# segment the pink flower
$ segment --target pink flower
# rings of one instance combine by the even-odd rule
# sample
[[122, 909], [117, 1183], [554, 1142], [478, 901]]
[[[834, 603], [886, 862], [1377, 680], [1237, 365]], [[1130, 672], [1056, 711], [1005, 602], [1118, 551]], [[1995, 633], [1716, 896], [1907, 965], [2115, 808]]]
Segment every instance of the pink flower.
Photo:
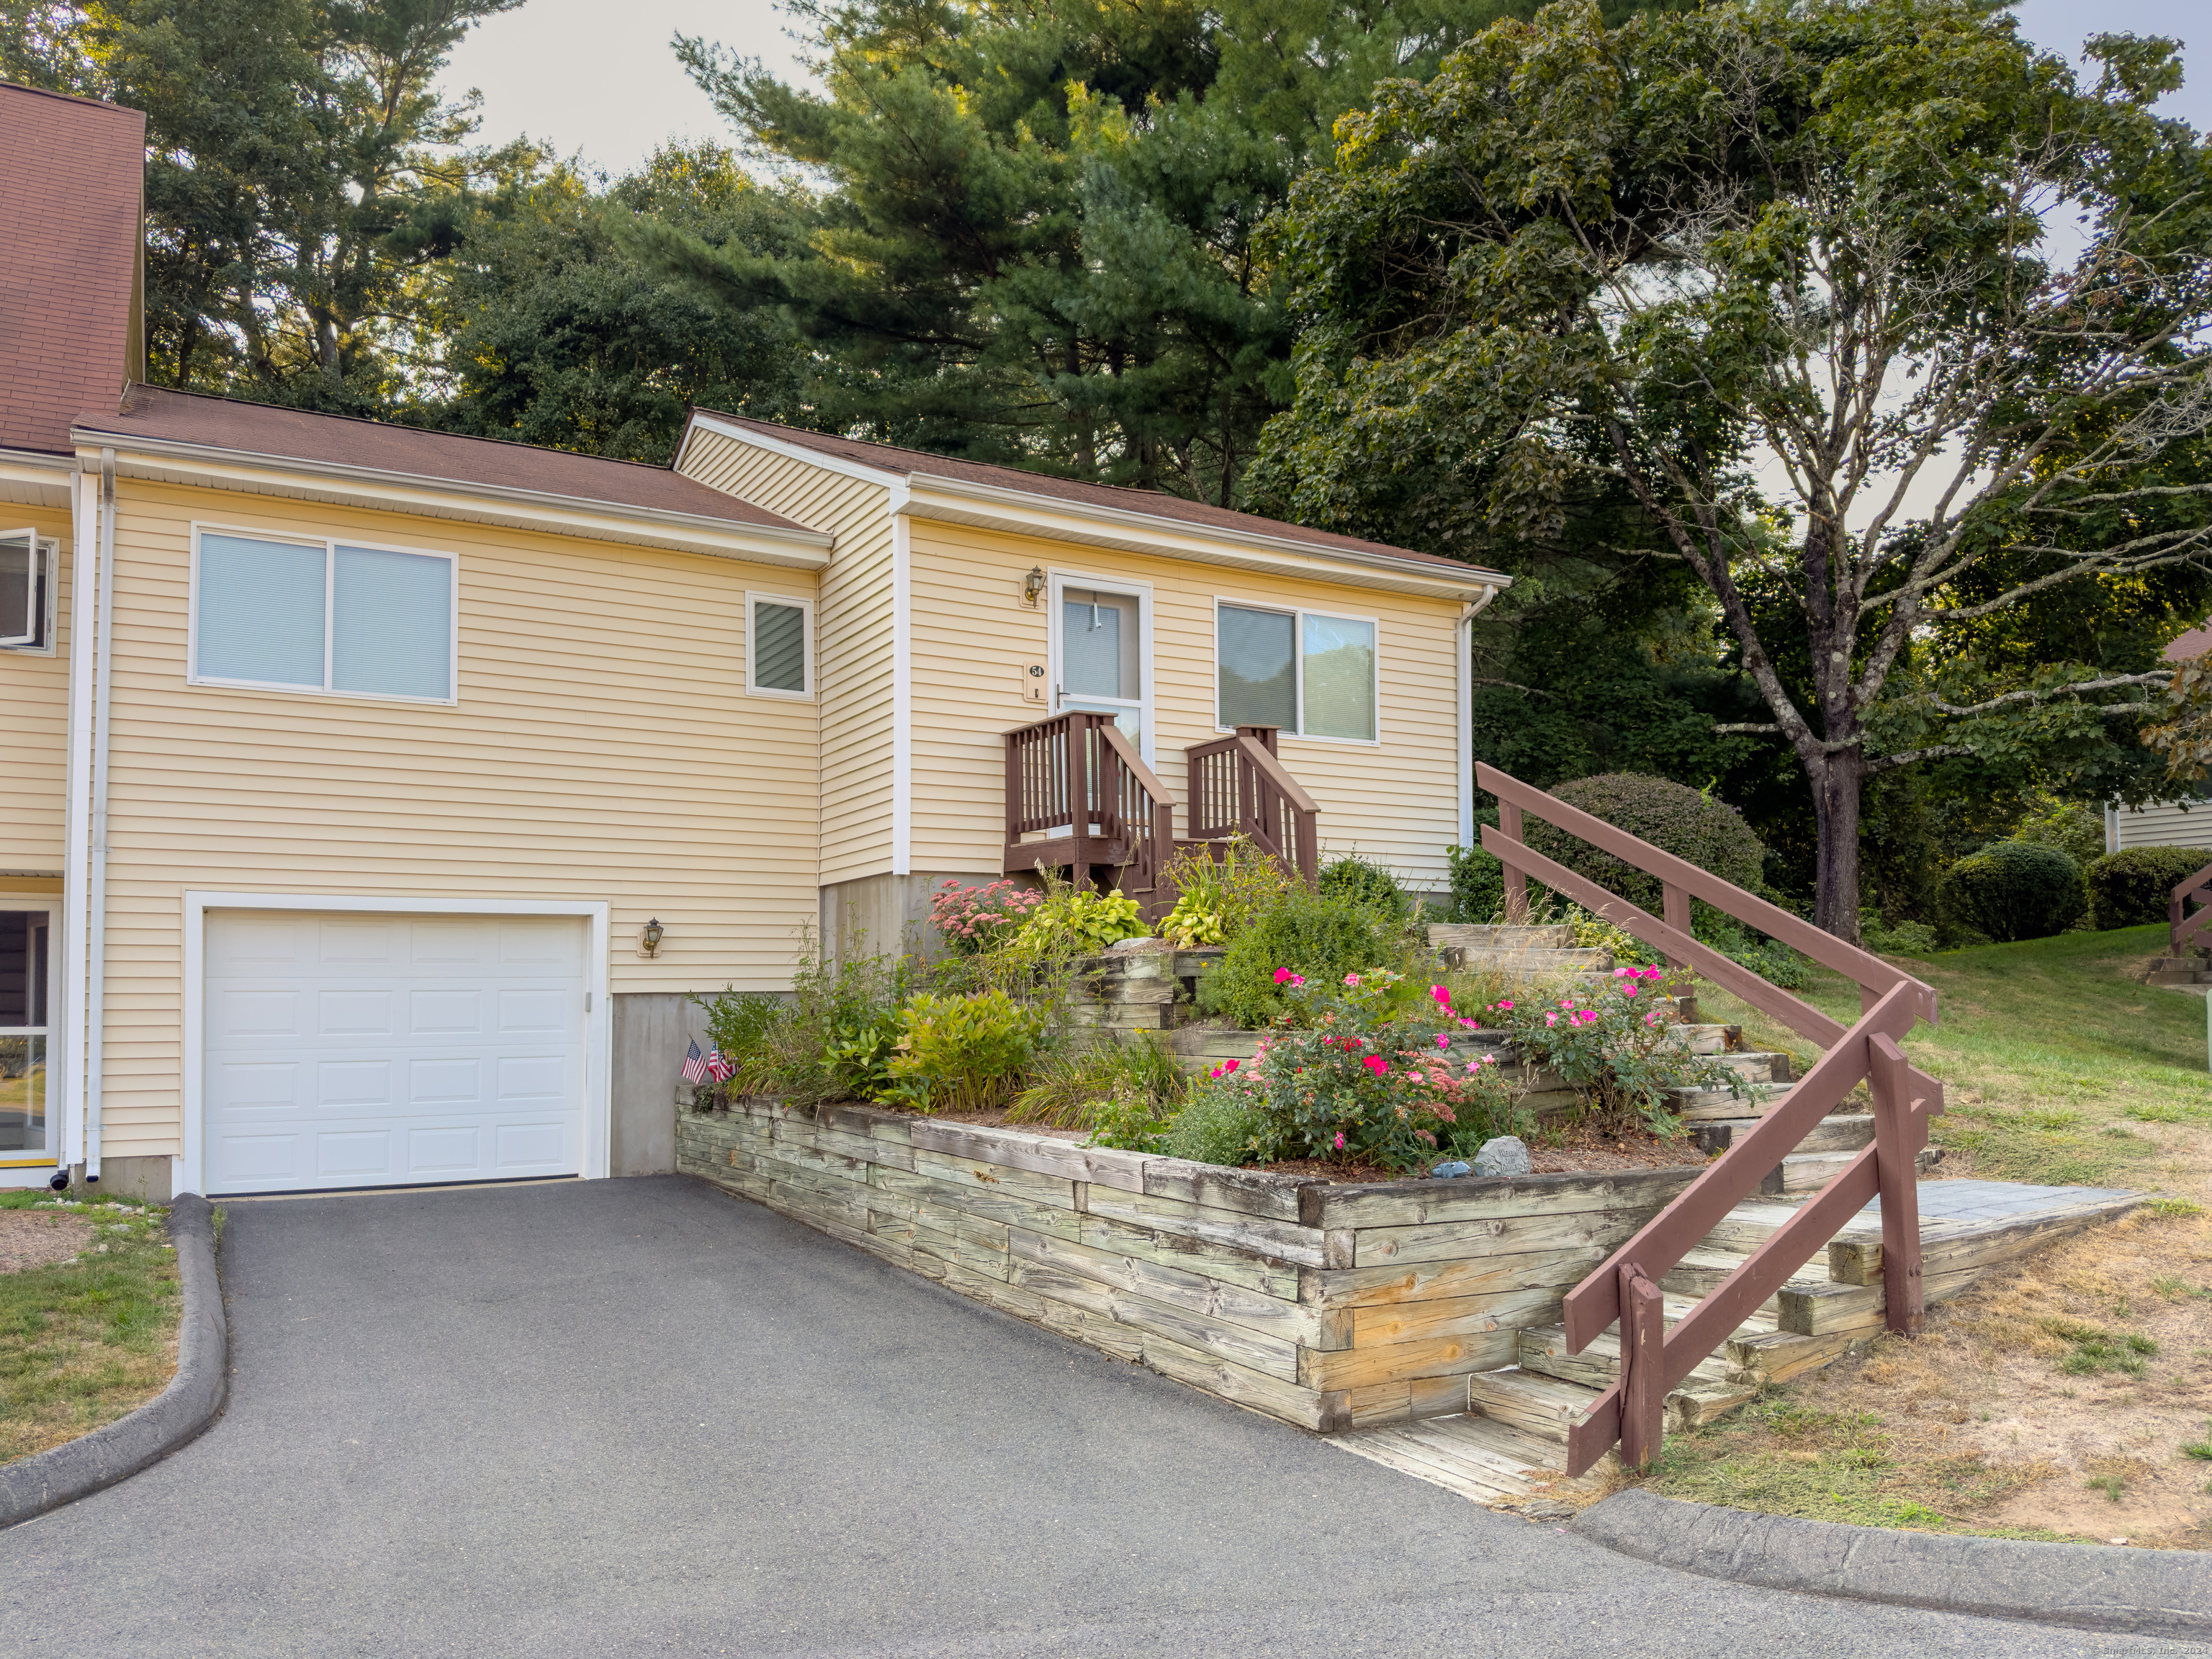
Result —
[[1621, 988], [1625, 996], [1632, 1000], [1638, 994], [1639, 988], [1636, 983], [1629, 983]]
[[1459, 1023], [1463, 1029], [1480, 1029], [1479, 1022], [1471, 1018], [1461, 1018]]
[[1301, 988], [1307, 982], [1303, 976], [1293, 975], [1291, 978], [1289, 982], [1294, 988]]
[[1364, 1057], [1363, 1064], [1373, 1073], [1378, 1075], [1384, 1073], [1388, 1070], [1387, 1063], [1379, 1055], [1370, 1054]]
[[1558, 1023], [1558, 1017], [1556, 1013], [1547, 1012], [1545, 1017], [1547, 1026], [1556, 1026]]
[[1643, 976], [1647, 978], [1655, 979], [1661, 977], [1662, 970], [1658, 966], [1650, 966], [1643, 970]]
[[1292, 976], [1291, 970], [1286, 968], [1279, 968], [1273, 974], [1273, 982], [1279, 986], [1291, 980]]
[[1510, 1000], [1502, 1000], [1496, 1006], [1502, 1010], [1510, 1012], [1516, 1005]]
[[1237, 1059], [1232, 1058], [1225, 1061], [1223, 1068], [1225, 1073], [1233, 1073], [1238, 1069], [1240, 1062]]
[[1335, 1135], [1334, 1142], [1334, 1149], [1340, 1152], [1344, 1150], [1346, 1145], [1344, 1133], [1340, 1129]]
[[1343, 983], [1348, 987], [1358, 987], [1361, 982], [1359, 975], [1356, 974], [1347, 974], [1344, 978]]
[[1441, 985], [1431, 986], [1431, 995], [1441, 1006], [1448, 1009], [1450, 1005], [1450, 997], [1447, 988]]
[[1449, 1048], [1450, 1040], [1447, 1033], [1437, 1032], [1435, 1038], [1437, 1045], [1440, 1048]]

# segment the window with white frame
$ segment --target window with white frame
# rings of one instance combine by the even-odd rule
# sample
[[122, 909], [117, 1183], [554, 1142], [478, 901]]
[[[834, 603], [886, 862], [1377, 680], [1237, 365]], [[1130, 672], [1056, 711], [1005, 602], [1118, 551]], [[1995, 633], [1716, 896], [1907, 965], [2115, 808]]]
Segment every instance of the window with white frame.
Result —
[[52, 646], [55, 574], [58, 544], [27, 529], [0, 531], [0, 649], [50, 651]]
[[0, 899], [0, 1165], [49, 1161], [49, 989], [53, 913], [47, 906]]
[[433, 702], [455, 701], [456, 561], [453, 556], [325, 541], [298, 541], [209, 529], [198, 532], [195, 548], [191, 678], [197, 683]]
[[813, 691], [813, 602], [774, 595], [748, 594], [747, 690], [756, 695], [801, 698], [810, 697]]
[[1219, 726], [1273, 726], [1291, 735], [1371, 742], [1379, 737], [1377, 629], [1375, 620], [1293, 609], [1276, 609], [1221, 603], [1217, 611], [1217, 715]]

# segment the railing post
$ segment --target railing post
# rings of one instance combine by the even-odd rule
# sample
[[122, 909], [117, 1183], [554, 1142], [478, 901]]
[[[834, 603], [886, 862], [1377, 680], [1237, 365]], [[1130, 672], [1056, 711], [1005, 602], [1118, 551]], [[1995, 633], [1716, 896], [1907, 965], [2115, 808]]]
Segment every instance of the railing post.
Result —
[[1908, 1060], [1895, 1040], [1879, 1031], [1869, 1039], [1869, 1083], [1875, 1106], [1876, 1164], [1880, 1186], [1886, 1322], [1889, 1330], [1904, 1334], [1917, 1334], [1923, 1319], [1921, 1237], [1917, 1202], [1917, 1157], [1927, 1132], [1926, 1118], [1910, 1097], [1911, 1079]]
[[[1523, 924], [1528, 921], [1528, 908], [1525, 877], [1520, 870], [1510, 865], [1504, 868], [1504, 883], [1506, 920], [1510, 924]], [[1516, 842], [1522, 841], [1522, 813], [1519, 805], [1501, 800], [1499, 809], [1499, 828], [1502, 835]]]
[[1624, 1463], [1641, 1469], [1656, 1458], [1662, 1443], [1665, 1387], [1663, 1357], [1665, 1333], [1662, 1293], [1636, 1262], [1620, 1266], [1620, 1334], [1622, 1383], [1620, 1395], [1621, 1453]]
[[[1662, 920], [1671, 927], [1686, 935], [1692, 933], [1692, 921], [1689, 896], [1686, 891], [1671, 883], [1663, 883], [1662, 887]], [[1678, 970], [1687, 967], [1687, 963], [1668, 954], [1665, 958], [1668, 966]]]
[[1091, 886], [1089, 849], [1091, 819], [1090, 787], [1090, 715], [1082, 712], [1068, 715], [1066, 735], [1067, 784], [1071, 817], [1072, 854], [1071, 884], [1079, 890]]

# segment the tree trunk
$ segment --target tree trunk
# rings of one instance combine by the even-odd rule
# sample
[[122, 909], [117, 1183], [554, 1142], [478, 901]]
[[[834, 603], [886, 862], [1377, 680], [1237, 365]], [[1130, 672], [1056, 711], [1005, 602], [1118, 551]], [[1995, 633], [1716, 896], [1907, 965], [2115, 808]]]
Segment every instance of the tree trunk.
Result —
[[1817, 891], [1814, 921], [1820, 928], [1849, 943], [1859, 943], [1860, 825], [1864, 763], [1858, 749], [1830, 754], [1810, 777], [1816, 808], [1817, 839]]

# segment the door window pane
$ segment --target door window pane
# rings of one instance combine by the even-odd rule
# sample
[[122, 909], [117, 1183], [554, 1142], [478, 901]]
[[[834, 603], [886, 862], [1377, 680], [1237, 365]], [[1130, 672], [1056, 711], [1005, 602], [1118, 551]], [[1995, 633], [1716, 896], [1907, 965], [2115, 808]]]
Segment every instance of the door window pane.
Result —
[[210, 533], [202, 537], [197, 605], [196, 672], [203, 678], [321, 689], [325, 680], [325, 550]]
[[1132, 596], [1098, 593], [1063, 589], [1061, 615], [1063, 691], [1069, 699], [1079, 696], [1136, 700], [1139, 696], [1136, 657], [1138, 643], [1138, 601]]
[[444, 700], [451, 696], [453, 563], [446, 558], [340, 545], [335, 550], [331, 685], [333, 690]]
[[1272, 726], [1294, 732], [1297, 723], [1294, 668], [1294, 618], [1291, 614], [1222, 605], [1218, 618], [1219, 725], [1225, 727], [1250, 725]]
[[1310, 615], [1304, 617], [1304, 732], [1307, 735], [1373, 740], [1376, 734], [1375, 697], [1375, 625], [1368, 622]]
[[49, 914], [43, 911], [0, 911], [0, 1152], [45, 1152], [46, 1146], [46, 1018]]
[[762, 602], [754, 605], [752, 683], [756, 689], [797, 693], [805, 693], [805, 611], [803, 607]]
[[46, 1039], [44, 1036], [0, 1035], [0, 1152], [40, 1152], [46, 1150]]

